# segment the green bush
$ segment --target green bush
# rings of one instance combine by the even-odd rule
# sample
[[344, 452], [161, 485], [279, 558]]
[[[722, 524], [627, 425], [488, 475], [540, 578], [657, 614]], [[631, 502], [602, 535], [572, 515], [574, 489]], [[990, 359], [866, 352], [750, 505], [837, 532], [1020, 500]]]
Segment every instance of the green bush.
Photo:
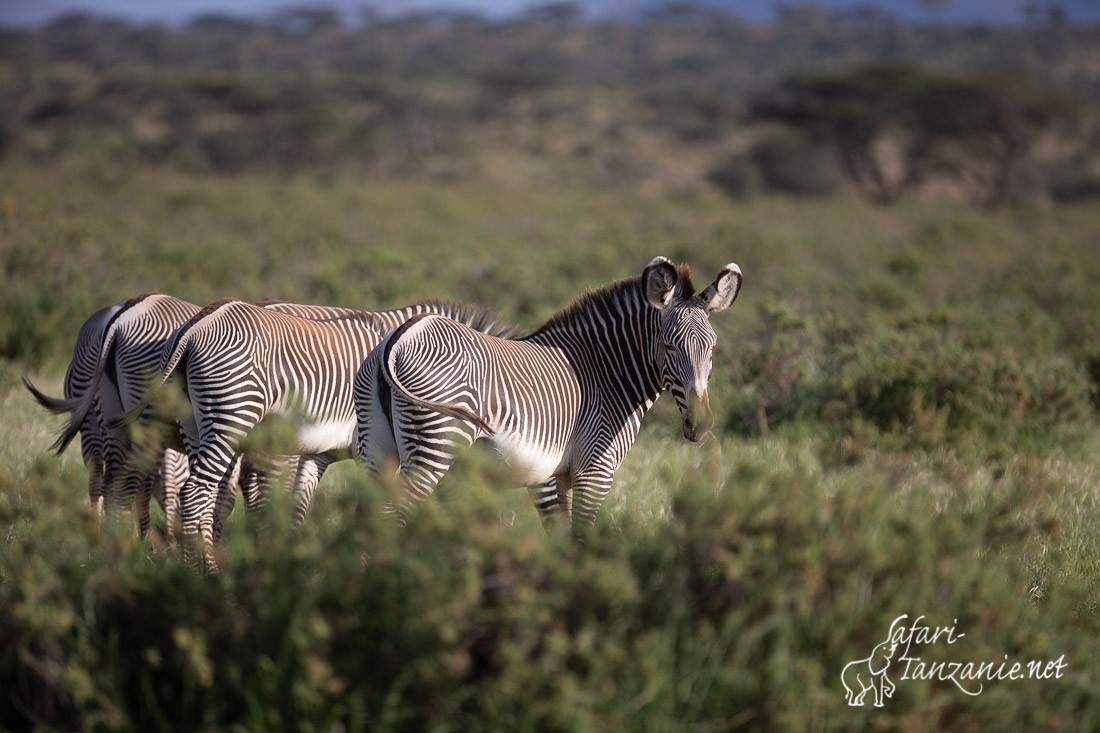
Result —
[[[546, 536], [530, 523], [504, 524], [506, 501], [474, 485], [424, 506], [403, 533], [378, 520], [378, 486], [357, 479], [344, 491], [323, 495], [305, 528], [295, 535], [233, 524], [219, 577], [203, 577], [185, 568], [171, 551], [153, 556], [126, 534], [108, 532], [97, 537], [89, 511], [72, 512], [71, 477], [58, 480], [45, 459], [33, 471], [34, 495], [5, 478], [0, 485], [0, 519], [13, 528], [0, 551], [0, 713], [6, 728], [52, 730], [286, 729], [305, 730], [692, 730], [861, 729], [871, 722], [903, 729], [919, 710], [923, 726], [989, 728], [1100, 723], [1092, 659], [1099, 652], [1085, 560], [1051, 519], [1071, 502], [1072, 487], [1024, 463], [965, 492], [945, 492], [908, 462], [834, 477], [796, 455], [737, 451], [735, 468], [690, 469], [663, 522], [595, 531], [587, 549], [576, 548], [561, 532]], [[960, 655], [979, 660], [1069, 658], [1069, 673], [1062, 681], [992, 684], [980, 698], [965, 697], [949, 681], [909, 680], [881, 712], [848, 708], [839, 676], [846, 662], [867, 654], [900, 613], [927, 614], [930, 622], [957, 626], [968, 635]], [[890, 486], [897, 471], [912, 472], [908, 490]], [[1024, 562], [1043, 547], [1043, 562]]]
[[[936, 445], [966, 433], [996, 442], [1059, 434], [1063, 429], [1085, 426], [1091, 420], [1095, 385], [1090, 363], [1082, 364], [1059, 352], [1024, 352], [999, 340], [1003, 334], [995, 328], [989, 333], [975, 325], [973, 338], [958, 318], [929, 314], [883, 321], [869, 317], [847, 324], [816, 325], [779, 304], [761, 310], [761, 329], [740, 355], [742, 385], [735, 395], [727, 426], [736, 431], [751, 433], [766, 431], [768, 427], [808, 418], [850, 429], [855, 423], [865, 423], [885, 432], [903, 434], [924, 445]], [[861, 298], [869, 304], [885, 298], [881, 305], [900, 305], [908, 299], [892, 279], [879, 279]]]
[[1100, 200], [1100, 175], [1084, 171], [1068, 171], [1056, 176], [1050, 184], [1050, 194], [1056, 201], [1064, 203], [1086, 203]]
[[919, 325], [909, 330], [879, 330], [850, 345], [840, 344], [824, 361], [821, 378], [822, 408], [832, 415], [863, 418], [883, 429], [909, 431], [924, 430], [928, 439], [940, 430], [952, 433], [967, 431], [995, 438], [1022, 432], [1043, 434], [1062, 426], [1083, 423], [1090, 415], [1090, 383], [1080, 367], [1061, 355], [1022, 356], [1011, 348], [977, 347], [952, 335], [948, 329]]
[[806, 411], [803, 395], [809, 367], [822, 348], [811, 320], [797, 313], [787, 302], [766, 301], [758, 307], [757, 315], [759, 323], [756, 330], [738, 351], [738, 366], [735, 380], [740, 386], [733, 398], [728, 427], [738, 432], [766, 432], [772, 424], [793, 421]]
[[816, 144], [803, 135], [793, 132], [776, 132], [756, 142], [751, 152], [751, 159], [760, 172], [763, 189], [771, 193], [787, 193], [799, 195], [823, 195], [833, 193], [840, 189], [842, 178], [834, 154], [830, 149]]
[[740, 197], [757, 192], [811, 196], [820, 196], [837, 192], [842, 187], [842, 178], [833, 152], [795, 131], [775, 131], [759, 139], [747, 153], [729, 156], [708, 172], [708, 180], [728, 195]]

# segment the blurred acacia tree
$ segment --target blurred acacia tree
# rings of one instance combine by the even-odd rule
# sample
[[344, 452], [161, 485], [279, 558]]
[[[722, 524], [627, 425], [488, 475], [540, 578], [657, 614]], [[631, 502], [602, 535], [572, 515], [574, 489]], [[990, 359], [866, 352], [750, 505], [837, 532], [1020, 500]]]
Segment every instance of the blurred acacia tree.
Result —
[[1004, 205], [1011, 193], [1013, 174], [1043, 134], [1059, 126], [1074, 126], [1081, 118], [1081, 107], [1069, 98], [1042, 90], [1024, 76], [1009, 73], [958, 75], [943, 74], [913, 66], [874, 64], [849, 70], [795, 74], [757, 97], [750, 110], [756, 119], [782, 122], [804, 130], [816, 140], [834, 147], [846, 175], [865, 199], [888, 204], [932, 175], [947, 175], [973, 190], [978, 201], [993, 207]]
[[[946, 24], [920, 25], [864, 8], [833, 11], [805, 4], [782, 5], [772, 28], [755, 28], [714, 4], [668, 0], [631, 17], [586, 17], [579, 2], [547, 2], [506, 18], [451, 11], [364, 12], [362, 23], [351, 22], [340, 6], [293, 3], [267, 16], [246, 18], [215, 11], [178, 27], [143, 26], [76, 12], [37, 29], [0, 28], [0, 154], [5, 164], [72, 162], [110, 178], [147, 163], [201, 173], [350, 174], [380, 179], [485, 180], [515, 183], [632, 187], [681, 192], [711, 184], [736, 194], [743, 189], [819, 196], [833, 191], [839, 172], [870, 200], [889, 203], [931, 177], [952, 179], [983, 204], [1001, 205], [1021, 182], [1040, 183], [1055, 200], [1095, 198], [1100, 141], [1074, 130], [1055, 147], [1037, 144], [1075, 113], [1048, 89], [1098, 99], [1091, 60], [1099, 29], [1083, 26], [978, 29]], [[1018, 76], [987, 77], [944, 70], [992, 67], [1020, 63]], [[780, 135], [760, 118], [797, 125], [797, 134]]]
[[1002, 73], [963, 77], [943, 77], [927, 75], [923, 83], [914, 89], [910, 102], [910, 111], [919, 135], [914, 152], [918, 163], [947, 173], [973, 187], [980, 202], [992, 208], [1005, 204], [1011, 194], [1014, 173], [1044, 133], [1057, 128], [1074, 129], [1082, 118], [1082, 109], [1076, 101], [1038, 88], [1029, 78]]

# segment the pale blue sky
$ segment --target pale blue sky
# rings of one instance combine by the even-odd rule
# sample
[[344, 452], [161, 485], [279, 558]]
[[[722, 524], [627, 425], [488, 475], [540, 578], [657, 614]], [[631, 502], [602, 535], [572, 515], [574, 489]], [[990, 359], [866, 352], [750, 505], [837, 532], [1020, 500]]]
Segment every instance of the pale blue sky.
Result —
[[[179, 23], [202, 12], [218, 12], [242, 15], [263, 14], [281, 6], [309, 4], [296, 0], [0, 0], [0, 23], [22, 25], [43, 23], [67, 11], [84, 10], [141, 22]], [[543, 3], [529, 0], [330, 0], [317, 3], [339, 7], [354, 18], [359, 7], [370, 6], [389, 14], [432, 8], [467, 9], [490, 15], [507, 15]], [[1023, 17], [1024, 0], [946, 0], [938, 14], [944, 21], [1018, 23]], [[849, 7], [857, 5], [874, 5], [907, 18], [924, 19], [930, 17], [922, 0], [818, 0], [818, 4], [827, 7]], [[777, 3], [773, 0], [702, 0], [708, 4], [723, 7], [744, 18], [757, 21], [770, 19]], [[1100, 0], [1038, 0], [1040, 5], [1057, 4], [1066, 11], [1072, 22], [1100, 23]], [[655, 4], [654, 0], [582, 0], [578, 4], [594, 12], [614, 12], [625, 13]], [[788, 0], [787, 4], [796, 4], [805, 0]]]

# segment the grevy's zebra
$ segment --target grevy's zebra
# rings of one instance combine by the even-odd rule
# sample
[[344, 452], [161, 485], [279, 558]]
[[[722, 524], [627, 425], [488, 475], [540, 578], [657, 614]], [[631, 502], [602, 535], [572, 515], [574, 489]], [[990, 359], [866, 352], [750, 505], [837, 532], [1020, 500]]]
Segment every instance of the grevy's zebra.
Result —
[[[486, 308], [443, 299], [434, 299], [387, 311], [361, 311], [347, 308], [284, 303], [269, 300], [259, 303], [266, 309], [319, 321], [363, 320], [376, 332], [378, 341], [411, 318], [427, 314], [435, 314], [454, 319], [476, 330], [504, 338], [516, 337], [519, 332], [515, 327], [502, 322], [497, 314]], [[296, 455], [297, 464], [291, 467], [293, 471], [290, 483], [294, 492], [292, 521], [296, 525], [303, 521], [320, 480], [329, 466], [336, 461], [352, 457], [357, 451], [358, 445], [353, 433], [352, 441], [347, 447], [317, 455]], [[256, 500], [257, 507], [264, 504], [264, 495], [260, 494]]]
[[613, 476], [636, 438], [643, 417], [664, 389], [671, 391], [680, 411], [685, 438], [702, 441], [712, 422], [707, 391], [716, 336], [707, 316], [730, 307], [741, 289], [742, 273], [736, 264], [727, 264], [704, 291], [696, 296], [688, 269], [659, 256], [650, 262], [640, 278], [622, 281], [583, 296], [527, 337], [508, 341], [476, 332], [450, 320], [429, 315], [410, 320], [373, 351], [356, 376], [355, 391], [361, 458], [374, 473], [396, 455], [409, 494], [396, 511], [402, 524], [411, 502], [424, 500], [452, 464], [459, 450], [484, 436], [529, 490], [544, 519], [559, 512], [572, 519], [575, 534], [592, 523], [612, 483]]
[[[73, 356], [65, 376], [63, 386], [63, 400], [52, 397], [40, 392], [25, 375], [22, 382], [40, 405], [53, 412], [63, 410], [68, 401], [79, 399], [90, 387], [100, 355], [104, 336], [110, 321], [125, 305], [120, 303], [102, 308], [87, 319], [79, 331], [73, 352]], [[95, 414], [88, 414], [78, 427], [80, 433], [82, 458], [89, 472], [88, 494], [90, 502], [99, 514], [103, 512], [104, 494], [104, 440], [100, 424]]]
[[[108, 426], [110, 421], [116, 419], [141, 398], [150, 372], [149, 365], [158, 363], [160, 353], [171, 333], [200, 309], [195, 305], [166, 294], [148, 293], [129, 300], [118, 309], [106, 324], [84, 389], [61, 400], [38, 401], [55, 413], [69, 413], [69, 419], [52, 446], [59, 454], [91, 420], [98, 424], [102, 438], [104, 465], [102, 483], [104, 502], [108, 510], [130, 505], [137, 494], [142, 498], [140, 526], [143, 535], [148, 528], [148, 498], [152, 489], [152, 474], [138, 471], [129, 460], [131, 449], [129, 432]], [[168, 465], [164, 485], [168, 495], [172, 494], [171, 479], [177, 472], [180, 456], [169, 454], [164, 458]], [[164, 506], [166, 514], [170, 513], [171, 500], [165, 497]], [[27, 381], [27, 386], [37, 398], [40, 393]]]
[[[131, 506], [136, 495], [138, 500], [140, 533], [145, 536], [149, 522], [148, 504], [151, 495], [159, 500], [164, 510], [169, 538], [178, 512], [178, 491], [187, 474], [187, 462], [180, 443], [163, 446], [155, 477], [135, 463], [129, 431], [111, 425], [144, 399], [149, 379], [158, 372], [164, 347], [176, 330], [201, 310], [197, 305], [166, 294], [146, 293], [116, 306], [103, 309], [90, 318], [81, 330], [65, 382], [65, 399], [50, 398], [24, 378], [25, 385], [40, 404], [55, 413], [70, 413], [70, 418], [52, 447], [60, 454], [79, 430], [86, 464], [90, 450], [94, 451], [90, 468], [89, 493], [95, 506], [102, 507], [105, 495], [109, 510]], [[332, 318], [354, 313], [351, 309], [263, 300], [260, 305], [282, 312], [295, 313], [307, 318]], [[263, 476], [249, 468], [242, 478], [241, 485], [248, 507], [255, 507]]]
[[296, 487], [296, 512], [303, 512], [323, 471], [333, 461], [352, 457], [358, 448], [352, 390], [354, 375], [372, 348], [388, 333], [390, 326], [418, 314], [430, 312], [460, 319], [478, 329], [505, 335], [513, 333], [485, 309], [445, 302], [430, 302], [384, 313], [356, 312], [330, 319], [308, 320], [233, 299], [208, 305], [178, 330], [163, 352], [159, 373], [145, 399], [114, 424], [132, 421], [144, 412], [156, 388], [165, 384], [179, 368], [191, 412], [179, 417], [190, 450], [190, 475], [180, 493], [180, 512], [185, 535], [200, 538], [204, 546], [203, 560], [208, 570], [217, 571], [213, 555], [215, 518], [221, 514], [233, 468], [247, 438], [264, 419], [283, 420], [291, 429], [290, 443], [277, 447], [275, 452], [301, 456], [302, 466]]

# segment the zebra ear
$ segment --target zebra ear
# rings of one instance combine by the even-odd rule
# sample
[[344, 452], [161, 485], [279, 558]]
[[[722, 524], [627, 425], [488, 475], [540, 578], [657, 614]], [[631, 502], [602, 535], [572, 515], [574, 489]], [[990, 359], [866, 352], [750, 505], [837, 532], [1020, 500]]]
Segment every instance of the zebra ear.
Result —
[[705, 309], [710, 313], [727, 309], [737, 297], [741, 288], [743, 278], [739, 266], [734, 263], [729, 263], [719, 272], [713, 284], [707, 287], [699, 296], [703, 302]]
[[668, 258], [659, 256], [651, 260], [644, 270], [642, 277], [642, 284], [645, 296], [650, 305], [658, 309], [666, 309], [672, 301], [678, 278], [677, 272], [675, 267]]

